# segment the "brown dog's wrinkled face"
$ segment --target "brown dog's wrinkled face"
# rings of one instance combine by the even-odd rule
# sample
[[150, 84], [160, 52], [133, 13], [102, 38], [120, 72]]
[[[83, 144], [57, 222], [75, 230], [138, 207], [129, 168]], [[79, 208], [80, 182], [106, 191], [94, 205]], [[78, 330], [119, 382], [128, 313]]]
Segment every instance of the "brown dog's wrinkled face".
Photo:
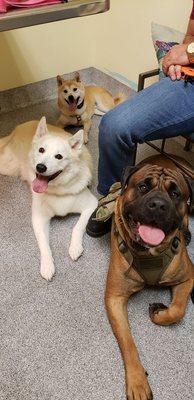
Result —
[[152, 165], [145, 165], [129, 176], [128, 180], [125, 178], [124, 186], [127, 182], [127, 186], [122, 195], [122, 207], [121, 211], [123, 222], [132, 239], [144, 245], [153, 246], [157, 246], [170, 236], [182, 225], [183, 219], [187, 212], [188, 207], [187, 203], [189, 198], [189, 189], [183, 175], [178, 171], [166, 169]]
[[58, 99], [59, 107], [61, 107], [65, 108], [70, 112], [75, 112], [79, 106], [83, 102], [85, 94], [85, 89], [83, 84], [80, 80], [80, 76], [77, 72], [74, 79], [70, 80], [64, 80], [61, 76], [57, 76], [58, 92]]

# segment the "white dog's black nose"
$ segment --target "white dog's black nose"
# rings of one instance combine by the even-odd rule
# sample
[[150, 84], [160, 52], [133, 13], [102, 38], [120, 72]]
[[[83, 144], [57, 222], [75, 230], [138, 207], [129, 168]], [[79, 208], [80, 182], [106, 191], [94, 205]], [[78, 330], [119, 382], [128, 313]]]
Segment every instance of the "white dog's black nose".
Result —
[[42, 173], [46, 172], [47, 168], [44, 164], [40, 163], [36, 165], [36, 169], [38, 173]]

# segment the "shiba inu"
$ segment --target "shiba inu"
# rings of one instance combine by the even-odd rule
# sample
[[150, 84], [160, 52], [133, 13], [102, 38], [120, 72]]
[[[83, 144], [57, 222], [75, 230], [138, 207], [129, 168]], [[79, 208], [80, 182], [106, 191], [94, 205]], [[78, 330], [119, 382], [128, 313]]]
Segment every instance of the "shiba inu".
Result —
[[101, 87], [91, 86], [85, 86], [81, 80], [80, 76], [77, 72], [74, 79], [68, 80], [64, 80], [61, 76], [57, 75], [58, 93], [58, 105], [61, 113], [60, 117], [57, 122], [57, 125], [62, 128], [63, 128], [69, 125], [83, 126], [84, 130], [84, 143], [88, 143], [88, 137], [89, 131], [91, 127], [91, 119], [94, 114], [102, 115], [110, 110], [114, 107], [119, 104], [125, 100], [124, 94], [119, 94], [114, 97], [105, 89]]
[[72, 260], [76, 260], [83, 252], [82, 240], [86, 225], [91, 214], [97, 205], [97, 201], [88, 188], [92, 178], [92, 163], [90, 155], [83, 143], [83, 130], [80, 130], [73, 136], [59, 128], [49, 125], [47, 126], [45, 117], [42, 117], [40, 121], [31, 121], [17, 126], [13, 132], [8, 136], [0, 139], [0, 173], [4, 175], [14, 176], [18, 176], [27, 181], [31, 188], [32, 194], [32, 223], [40, 251], [41, 255], [41, 263], [40, 272], [43, 278], [47, 280], [51, 280], [55, 272], [55, 268], [49, 243], [49, 223], [51, 218], [55, 216], [64, 216], [70, 213], [77, 213], [81, 214], [78, 221], [73, 229], [69, 250], [69, 254]]

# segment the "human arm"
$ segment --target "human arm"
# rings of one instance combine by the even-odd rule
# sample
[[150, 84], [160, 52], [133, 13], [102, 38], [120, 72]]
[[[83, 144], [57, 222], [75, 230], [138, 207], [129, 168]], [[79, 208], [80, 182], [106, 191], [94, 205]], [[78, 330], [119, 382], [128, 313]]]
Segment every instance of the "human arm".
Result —
[[[194, 19], [190, 18], [188, 25], [186, 34], [182, 44], [173, 46], [166, 55], [163, 60], [162, 66], [163, 70], [163, 72], [167, 75], [173, 80], [180, 79], [181, 77], [181, 66], [190, 64], [189, 63], [189, 61], [188, 56], [186, 51], [189, 43], [194, 42]], [[191, 16], [193, 18], [194, 18], [194, 7], [193, 5], [193, 10]]]

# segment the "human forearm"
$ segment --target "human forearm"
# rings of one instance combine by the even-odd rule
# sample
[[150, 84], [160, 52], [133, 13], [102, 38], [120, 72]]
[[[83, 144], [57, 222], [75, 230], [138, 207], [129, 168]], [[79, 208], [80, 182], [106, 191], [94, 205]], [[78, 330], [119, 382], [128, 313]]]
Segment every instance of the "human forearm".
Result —
[[185, 37], [183, 41], [184, 44], [188, 44], [192, 42], [194, 42], [194, 36], [192, 35], [185, 35]]
[[192, 42], [194, 42], [194, 20], [191, 20], [190, 18], [186, 34], [183, 41], [184, 44], [188, 44]]
[[165, 74], [170, 76], [172, 80], [180, 79], [181, 77], [181, 66], [189, 64], [189, 61], [187, 53], [187, 47], [189, 43], [194, 42], [194, 20], [190, 18], [188, 25], [187, 31], [182, 44], [173, 46], [164, 58], [162, 67]]

